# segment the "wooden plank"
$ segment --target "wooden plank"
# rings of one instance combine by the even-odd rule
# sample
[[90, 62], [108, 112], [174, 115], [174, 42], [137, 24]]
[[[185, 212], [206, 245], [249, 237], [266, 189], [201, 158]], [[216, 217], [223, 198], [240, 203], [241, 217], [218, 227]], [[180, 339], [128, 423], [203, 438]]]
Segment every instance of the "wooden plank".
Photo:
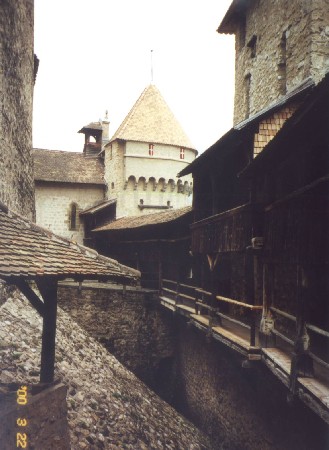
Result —
[[209, 317], [201, 315], [193, 314], [192, 313], [190, 317], [194, 320], [195, 320], [208, 327], [209, 325]]
[[182, 304], [177, 304], [176, 307], [180, 309], [182, 309], [188, 312], [195, 314], [195, 308], [190, 307]]
[[195, 301], [195, 297], [190, 296], [186, 294], [178, 293], [178, 296], [181, 297], [194, 301]]

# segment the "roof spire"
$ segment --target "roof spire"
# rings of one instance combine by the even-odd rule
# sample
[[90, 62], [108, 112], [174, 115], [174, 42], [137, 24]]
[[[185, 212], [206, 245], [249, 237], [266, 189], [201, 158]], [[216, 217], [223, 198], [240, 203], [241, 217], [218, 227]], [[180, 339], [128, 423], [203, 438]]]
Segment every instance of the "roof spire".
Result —
[[153, 84], [153, 50], [151, 50], [151, 84]]

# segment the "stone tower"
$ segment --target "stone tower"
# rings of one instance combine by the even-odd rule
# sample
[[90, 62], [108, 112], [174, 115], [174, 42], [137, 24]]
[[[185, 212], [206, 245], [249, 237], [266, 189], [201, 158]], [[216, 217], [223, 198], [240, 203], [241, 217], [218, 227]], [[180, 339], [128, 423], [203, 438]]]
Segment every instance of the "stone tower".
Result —
[[231, 5], [218, 29], [220, 33], [235, 34], [236, 40], [235, 48], [236, 60], [234, 123], [236, 124], [255, 114], [295, 89], [308, 79], [312, 79], [316, 84], [322, 78], [329, 67], [329, 0], [234, 0]]
[[182, 169], [195, 159], [197, 152], [193, 146], [161, 95], [158, 89], [153, 85], [149, 85], [143, 92], [135, 104], [105, 148], [105, 181], [107, 185], [107, 199], [116, 199], [116, 217], [133, 216], [165, 209], [183, 207], [191, 204], [192, 178], [189, 176], [182, 180], [177, 180], [176, 176]]
[[1, 102], [0, 125], [0, 201], [5, 204], [11, 209], [31, 219], [34, 214], [34, 188], [32, 150], [32, 108], [34, 77], [33, 20], [33, 0], [24, 0], [17, 2], [0, 2], [0, 94]]

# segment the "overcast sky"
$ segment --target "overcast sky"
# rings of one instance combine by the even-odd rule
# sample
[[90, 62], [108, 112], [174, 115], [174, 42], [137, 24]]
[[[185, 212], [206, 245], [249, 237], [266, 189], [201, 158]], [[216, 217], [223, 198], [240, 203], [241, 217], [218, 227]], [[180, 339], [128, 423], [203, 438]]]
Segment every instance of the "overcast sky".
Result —
[[83, 126], [104, 117], [105, 109], [109, 111], [110, 135], [114, 133], [146, 86], [151, 83], [151, 50], [153, 50], [153, 80], [171, 109], [198, 150], [204, 151], [232, 126], [234, 86], [234, 37], [217, 34], [217, 29], [232, 0], [39, 0], [35, 0], [35, 53], [41, 59], [34, 92], [34, 118], [33, 123], [34, 147], [74, 151], [82, 151], [84, 137], [76, 132]]

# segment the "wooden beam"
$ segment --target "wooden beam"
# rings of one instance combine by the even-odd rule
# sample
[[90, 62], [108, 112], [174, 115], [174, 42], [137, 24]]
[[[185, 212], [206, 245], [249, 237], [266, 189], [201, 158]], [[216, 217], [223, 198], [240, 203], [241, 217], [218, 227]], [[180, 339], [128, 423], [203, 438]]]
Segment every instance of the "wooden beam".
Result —
[[40, 383], [50, 383], [54, 381], [55, 351], [56, 322], [57, 312], [57, 280], [48, 279], [36, 281], [38, 288], [44, 300], [44, 309], [43, 322], [42, 341], [41, 360]]
[[29, 285], [26, 280], [21, 280], [15, 281], [15, 284], [20, 290], [27, 299], [40, 315], [42, 317], [44, 316], [44, 312], [45, 306], [44, 304], [33, 290]]

